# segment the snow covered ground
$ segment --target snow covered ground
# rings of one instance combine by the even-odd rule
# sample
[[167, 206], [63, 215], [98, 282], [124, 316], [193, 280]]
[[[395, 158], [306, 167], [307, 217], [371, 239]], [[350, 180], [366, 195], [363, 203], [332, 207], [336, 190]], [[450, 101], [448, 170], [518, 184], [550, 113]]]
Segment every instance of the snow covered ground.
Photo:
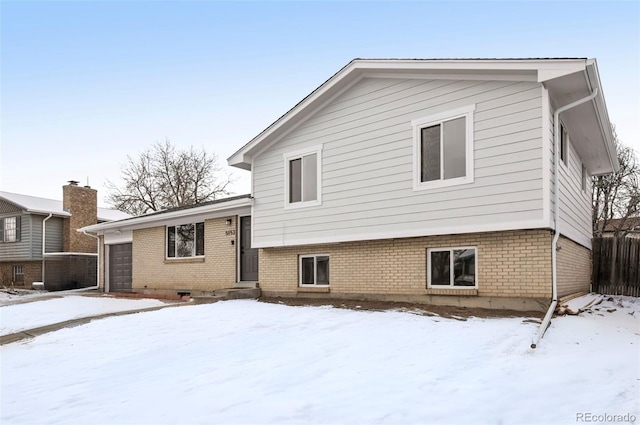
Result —
[[518, 318], [454, 320], [399, 312], [356, 311], [323, 307], [295, 307], [241, 300], [166, 309], [122, 317], [112, 317], [1, 347], [0, 418], [1, 424], [178, 424], [297, 423], [518, 424], [578, 423], [588, 415], [633, 415], [640, 420], [640, 304], [637, 299], [616, 297], [578, 315], [556, 318], [536, 350], [528, 348], [537, 325]]
[[[106, 297], [64, 296], [66, 297], [31, 302], [22, 304], [7, 305], [0, 307], [0, 335], [5, 335], [17, 332], [68, 320], [115, 312], [134, 310], [165, 305], [163, 302], [153, 299], [121, 299]], [[32, 297], [30, 294], [25, 297]]]

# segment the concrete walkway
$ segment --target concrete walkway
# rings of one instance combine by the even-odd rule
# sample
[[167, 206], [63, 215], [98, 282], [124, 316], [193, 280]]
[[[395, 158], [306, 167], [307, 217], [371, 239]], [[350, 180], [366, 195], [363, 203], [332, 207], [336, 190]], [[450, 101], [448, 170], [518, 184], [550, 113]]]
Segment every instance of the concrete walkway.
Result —
[[[158, 310], [170, 307], [176, 307], [194, 304], [187, 302], [173, 302], [161, 306], [125, 311], [108, 313], [92, 316], [74, 319], [18, 332], [2, 336], [0, 336], [0, 346], [3, 345], [31, 338], [61, 329], [71, 327], [77, 326], [88, 323], [94, 320], [102, 319], [108, 317], [127, 315]], [[31, 301], [39, 301], [49, 297], [37, 298], [32, 298]], [[50, 298], [57, 298], [60, 296], [53, 296]], [[22, 302], [29, 302], [27, 299]]]

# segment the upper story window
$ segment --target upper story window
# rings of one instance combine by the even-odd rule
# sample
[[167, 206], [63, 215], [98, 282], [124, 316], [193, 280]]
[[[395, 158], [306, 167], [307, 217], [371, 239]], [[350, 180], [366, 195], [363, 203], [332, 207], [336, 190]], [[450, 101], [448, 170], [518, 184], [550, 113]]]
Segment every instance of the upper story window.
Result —
[[21, 221], [19, 216], [14, 217], [8, 217], [0, 219], [0, 243], [5, 242], [15, 242], [20, 241], [21, 237]]
[[167, 258], [182, 258], [189, 257], [204, 256], [204, 222], [173, 226], [167, 226]]
[[559, 148], [560, 152], [560, 158], [563, 163], [567, 166], [568, 158], [568, 151], [569, 137], [565, 127], [561, 122], [560, 129], [560, 144]]
[[321, 205], [321, 160], [322, 146], [318, 146], [307, 150], [288, 153], [284, 155], [285, 169], [285, 208], [292, 208]]
[[412, 121], [414, 150], [414, 190], [429, 189], [473, 182], [473, 113], [476, 105], [470, 105], [464, 107], [418, 119]]

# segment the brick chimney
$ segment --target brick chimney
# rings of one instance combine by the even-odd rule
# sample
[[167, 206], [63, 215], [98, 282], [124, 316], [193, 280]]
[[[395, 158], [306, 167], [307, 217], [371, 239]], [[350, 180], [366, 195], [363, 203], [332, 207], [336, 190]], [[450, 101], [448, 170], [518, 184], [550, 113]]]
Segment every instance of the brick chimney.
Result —
[[76, 230], [82, 227], [97, 223], [97, 191], [88, 186], [83, 187], [78, 186], [78, 182], [73, 180], [63, 187], [63, 209], [71, 214], [71, 217], [64, 219], [63, 226], [63, 252], [75, 252], [96, 253], [96, 243], [95, 239], [78, 232]]

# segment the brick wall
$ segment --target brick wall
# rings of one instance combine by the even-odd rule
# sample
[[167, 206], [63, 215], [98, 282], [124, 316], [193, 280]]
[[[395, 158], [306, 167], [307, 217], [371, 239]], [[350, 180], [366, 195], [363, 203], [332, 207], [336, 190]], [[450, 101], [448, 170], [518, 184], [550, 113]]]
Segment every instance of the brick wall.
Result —
[[[9, 287], [14, 286], [30, 288], [33, 282], [42, 281], [42, 261], [18, 261], [16, 262], [6, 262], [0, 263], [0, 285]], [[13, 283], [13, 266], [23, 266], [24, 274], [24, 283]]]
[[590, 291], [591, 283], [591, 250], [568, 239], [561, 236], [558, 242], [560, 249], [557, 253], [557, 276], [558, 296], [561, 297], [580, 292], [586, 292]]
[[96, 253], [97, 248], [95, 239], [77, 232], [76, 229], [97, 223], [97, 191], [88, 187], [83, 187], [79, 186], [75, 183], [71, 183], [63, 187], [63, 208], [71, 213], [71, 217], [63, 219], [63, 252], [75, 252]]
[[[295, 295], [306, 290], [298, 287], [298, 256], [302, 254], [330, 254], [330, 294], [359, 294], [449, 296], [507, 297], [551, 299], [551, 233], [547, 230], [525, 230], [516, 231], [365, 241], [310, 246], [261, 249], [259, 254], [260, 270], [260, 287], [266, 294]], [[453, 291], [426, 288], [426, 249], [444, 247], [475, 246], [477, 250], [478, 276], [478, 289], [457, 289]]]
[[[232, 230], [237, 233], [237, 216], [205, 220], [205, 258], [196, 258], [165, 259], [166, 234], [166, 226], [138, 230], [134, 230], [132, 250], [133, 264], [132, 289], [136, 292], [144, 292], [175, 293], [181, 290], [187, 290], [195, 294], [231, 287], [236, 281], [237, 270], [236, 265], [237, 244], [235, 235], [226, 233]], [[227, 218], [232, 218], [232, 225], [226, 225]], [[232, 246], [231, 241], [235, 242]]]

